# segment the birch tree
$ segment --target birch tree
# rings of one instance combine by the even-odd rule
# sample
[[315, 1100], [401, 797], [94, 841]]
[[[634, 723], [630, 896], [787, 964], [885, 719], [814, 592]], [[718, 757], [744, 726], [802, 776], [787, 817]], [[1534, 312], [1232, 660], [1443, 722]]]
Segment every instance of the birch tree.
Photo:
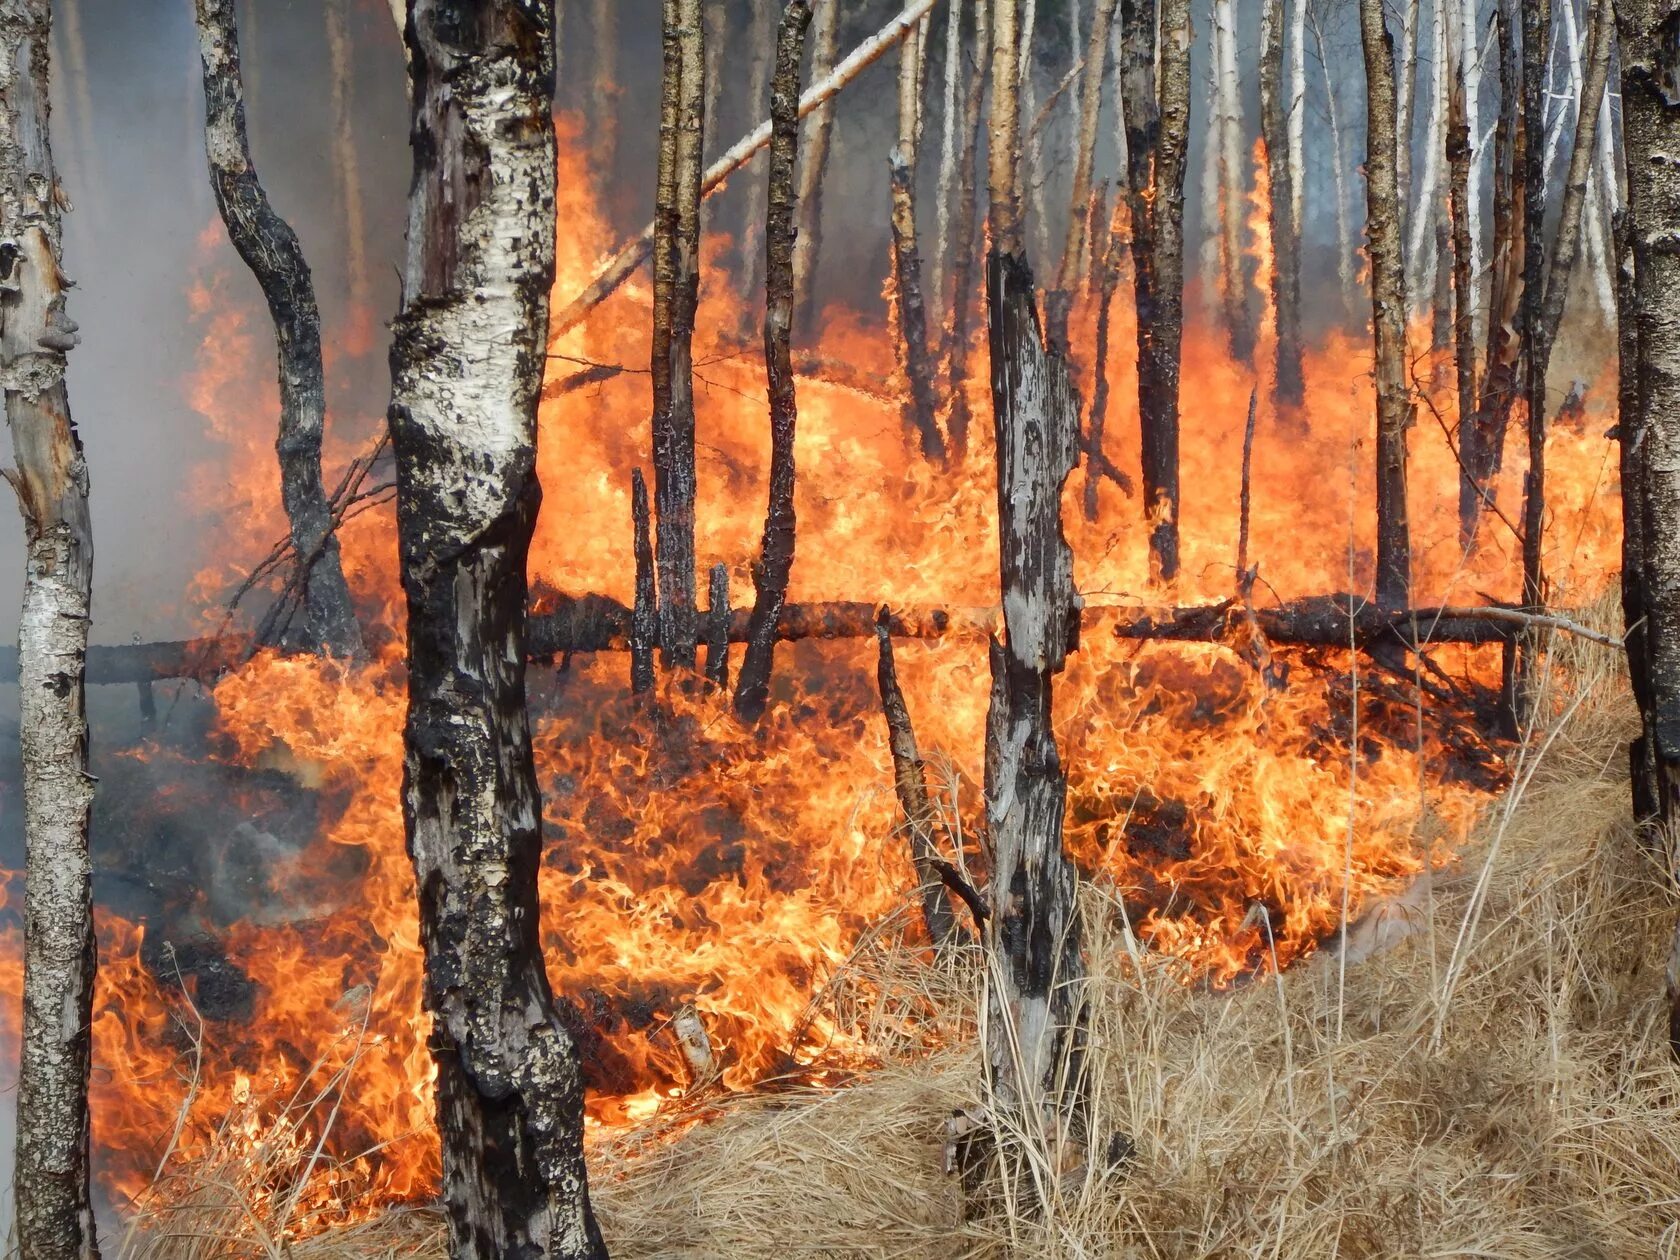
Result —
[[394, 326], [390, 428], [397, 462], [399, 550], [408, 611], [409, 706], [405, 731], [404, 818], [416, 879], [443, 1159], [442, 1196], [454, 1260], [596, 1260], [606, 1253], [590, 1207], [583, 1157], [583, 1089], [575, 1048], [559, 1018], [541, 953], [537, 881], [542, 815], [525, 704], [526, 560], [541, 495], [535, 467], [536, 417], [543, 374], [556, 231], [552, 8], [519, 0], [482, 0], [469, 21], [451, 0], [410, 0], [407, 40], [411, 66], [411, 143], [414, 154], [401, 311]]
[[88, 775], [88, 730], [83, 699], [93, 555], [86, 463], [70, 411], [65, 383], [66, 354], [76, 343], [76, 326], [64, 308], [68, 281], [61, 270], [63, 197], [50, 149], [48, 90], [51, 0], [0, 1], [0, 359], [15, 466], [5, 474], [17, 496], [25, 531], [24, 593], [18, 640], [26, 866], [23, 1017], [18, 1084], [15, 1195], [17, 1243], [22, 1260], [97, 1260], [99, 1254], [89, 1192], [89, 1113], [90, 1025], [96, 954], [92, 920], [89, 823], [95, 781]]

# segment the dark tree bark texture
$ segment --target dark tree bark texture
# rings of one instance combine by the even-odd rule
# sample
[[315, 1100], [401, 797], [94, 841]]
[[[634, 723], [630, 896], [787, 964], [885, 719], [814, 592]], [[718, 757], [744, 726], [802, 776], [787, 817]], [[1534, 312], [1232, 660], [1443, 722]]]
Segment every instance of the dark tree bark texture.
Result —
[[632, 517], [635, 570], [634, 602], [631, 616], [630, 639], [632, 692], [638, 695], [650, 691], [654, 683], [654, 653], [658, 638], [658, 617], [657, 588], [651, 537], [651, 516], [645, 480], [639, 468], [632, 471]]
[[541, 494], [535, 467], [536, 413], [544, 367], [555, 236], [554, 36], [550, 6], [517, 0], [410, 0], [406, 35], [411, 71], [411, 142], [414, 158], [402, 307], [394, 329], [390, 423], [397, 464], [399, 550], [408, 608], [409, 711], [405, 730], [404, 817], [418, 893], [443, 1160], [442, 1197], [454, 1260], [596, 1260], [606, 1252], [590, 1206], [583, 1155], [583, 1090], [575, 1048], [558, 1015], [541, 953], [537, 881], [542, 815], [525, 701], [526, 561]]

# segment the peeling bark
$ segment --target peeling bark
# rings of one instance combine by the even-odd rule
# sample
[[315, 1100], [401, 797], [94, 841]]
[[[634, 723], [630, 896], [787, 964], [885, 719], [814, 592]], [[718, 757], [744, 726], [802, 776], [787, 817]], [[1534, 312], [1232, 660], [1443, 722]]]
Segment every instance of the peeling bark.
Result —
[[692, 341], [698, 305], [702, 142], [704, 127], [704, 28], [700, 0], [663, 0], [663, 67], [654, 256], [655, 288], [652, 347], [652, 425], [660, 645], [665, 666], [693, 668], [697, 654], [695, 515], [696, 481]]
[[95, 783], [89, 774], [84, 675], [89, 626], [93, 553], [87, 470], [65, 387], [66, 353], [77, 343], [75, 323], [66, 314], [60, 214], [62, 197], [49, 143], [50, 0], [5, 0], [0, 5], [0, 364], [16, 468], [7, 473], [22, 512], [27, 556], [18, 642], [26, 868], [23, 998], [14, 1183], [16, 1240], [22, 1260], [99, 1260], [89, 1189], [89, 1115], [90, 1023], [95, 968], [88, 827]]
[[1360, 0], [1360, 23], [1367, 79], [1367, 225], [1371, 271], [1377, 403], [1377, 559], [1376, 596], [1379, 604], [1393, 609], [1408, 605], [1410, 590], [1410, 554], [1407, 503], [1407, 434], [1414, 416], [1404, 375], [1406, 317], [1401, 232], [1398, 209], [1394, 62], [1392, 44], [1384, 20], [1382, 0]]
[[575, 1048], [558, 1015], [541, 952], [538, 892], [542, 813], [525, 704], [526, 560], [540, 500], [535, 447], [556, 230], [552, 8], [519, 0], [410, 0], [411, 144], [414, 156], [402, 308], [394, 326], [390, 423], [397, 468], [398, 540], [408, 611], [409, 708], [405, 732], [404, 819], [417, 884], [443, 1162], [441, 1194], [455, 1260], [604, 1260], [606, 1251], [591, 1210], [583, 1155], [583, 1088]]
[[755, 601], [750, 624], [749, 639], [734, 699], [737, 712], [745, 720], [756, 720], [766, 708], [776, 639], [775, 630], [786, 596], [794, 558], [797, 522], [794, 502], [797, 413], [796, 381], [791, 356], [791, 329], [794, 307], [794, 183], [799, 141], [799, 80], [806, 30], [812, 18], [810, 0], [788, 0], [778, 33], [771, 108], [773, 128], [768, 186], [766, 249], [767, 294], [764, 339], [772, 441], [769, 498], [759, 561], [754, 567]]
[[320, 466], [325, 409], [325, 387], [319, 314], [311, 273], [294, 231], [271, 207], [251, 161], [246, 133], [239, 51], [232, 0], [196, 0], [206, 114], [206, 149], [215, 199], [232, 243], [261, 286], [276, 330], [281, 408], [277, 447], [283, 500], [297, 563], [303, 570], [304, 634], [309, 645], [337, 656], [353, 656], [362, 652], [362, 641], [343, 572]]

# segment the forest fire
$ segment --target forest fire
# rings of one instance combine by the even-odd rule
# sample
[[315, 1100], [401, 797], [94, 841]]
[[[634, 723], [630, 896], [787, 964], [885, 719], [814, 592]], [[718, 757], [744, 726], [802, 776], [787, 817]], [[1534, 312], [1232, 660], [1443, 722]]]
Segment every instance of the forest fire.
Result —
[[[905, 906], [914, 880], [901, 839], [868, 641], [813, 642], [784, 647], [770, 719], [757, 730], [736, 723], [725, 698], [668, 681], [658, 693], [658, 720], [628, 692], [622, 652], [583, 656], [532, 673], [535, 739], [548, 834], [541, 876], [549, 970], [582, 1045], [593, 1125], [622, 1126], [683, 1095], [691, 1076], [670, 1021], [686, 1005], [698, 1011], [732, 1090], [789, 1072], [810, 1080], [868, 1065], [871, 1049], [836, 1036], [811, 998], [866, 925]], [[404, 690], [389, 508], [376, 507], [343, 527], [346, 565], [377, 655], [363, 666], [264, 652], [214, 684], [211, 756], [224, 765], [279, 771], [315, 799], [320, 831], [267, 877], [284, 904], [220, 926], [219, 950], [241, 981], [242, 1002], [205, 1001], [205, 975], [144, 927], [103, 915], [92, 1090], [106, 1186], [125, 1198], [143, 1192], [162, 1160], [191, 1161], [228, 1144], [293, 1142], [311, 1168], [306, 1185], [277, 1185], [300, 1232], [433, 1191], [438, 1172], [412, 885], [399, 805]], [[1353, 912], [1452, 856], [1468, 822], [1502, 775], [1498, 750], [1454, 730], [1452, 713], [1414, 715], [1405, 690], [1340, 652], [1280, 652], [1290, 685], [1270, 694], [1236, 645], [1136, 644], [1103, 632], [1098, 612], [1058, 699], [1058, 727], [1070, 750], [1069, 846], [1088, 875], [1113, 880], [1149, 947], [1184, 960], [1185, 978], [1225, 983], [1312, 952]], [[856, 384], [891, 355], [889, 331], [833, 308], [801, 380], [800, 547], [792, 597], [983, 608], [995, 601], [995, 505], [990, 434], [978, 431], [961, 465], [940, 470], [906, 444], [894, 390]], [[532, 557], [533, 580], [550, 590], [631, 598], [629, 474], [645, 447], [646, 290], [631, 284], [586, 324], [555, 341], [539, 449], [546, 501]], [[1275, 598], [1364, 586], [1371, 576], [1368, 347], [1358, 332], [1331, 336], [1308, 357], [1305, 420], [1263, 413], [1254, 452], [1250, 554]], [[207, 333], [189, 396], [217, 432], [222, 454], [198, 478], [219, 534], [197, 591], [213, 619], [230, 584], [285, 531], [260, 419], [275, 409], [266, 345], [224, 291], [212, 224], [193, 300]], [[700, 556], [729, 564], [734, 603], [748, 597], [766, 452], [761, 367], [730, 337], [751, 322], [731, 290], [707, 284], [699, 346]], [[1244, 410], [1257, 380], [1210, 329], [1192, 325], [1185, 340], [1183, 566], [1178, 602], [1216, 602], [1232, 594]], [[1585, 417], [1552, 436], [1549, 567], [1558, 590], [1593, 597], [1617, 545], [1605, 419], [1592, 396]], [[984, 641], [958, 638], [899, 646], [899, 668], [923, 746], [951, 759], [950, 812], [975, 817], [987, 689]], [[1419, 599], [1450, 603], [1512, 585], [1511, 548], [1495, 531], [1466, 562], [1455, 545], [1457, 466], [1438, 429], [1424, 425], [1413, 439], [1413, 527]], [[1065, 513], [1087, 608], [1135, 603], [1149, 592], [1143, 518], [1121, 487], [1104, 481], [1098, 520]], [[556, 303], [583, 286], [611, 235], [595, 210], [575, 124], [563, 121], [562, 232]], [[1498, 682], [1489, 649], [1445, 648], [1437, 656], [1470, 693]], [[1135, 467], [1137, 438], [1124, 383], [1110, 431], [1115, 462]], [[327, 466], [343, 467], [375, 421], [339, 417]], [[1433, 402], [1450, 425], [1454, 400], [1444, 371]], [[166, 727], [142, 756], [167, 762], [173, 737]], [[1507, 506], [1522, 472], [1514, 467], [1500, 485]], [[15, 938], [5, 954], [11, 991], [17, 986]]]

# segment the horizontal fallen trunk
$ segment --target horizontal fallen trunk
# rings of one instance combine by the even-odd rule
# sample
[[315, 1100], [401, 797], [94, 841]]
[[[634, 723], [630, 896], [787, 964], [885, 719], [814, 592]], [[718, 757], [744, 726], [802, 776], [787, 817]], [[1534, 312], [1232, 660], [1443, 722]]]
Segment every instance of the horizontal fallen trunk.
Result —
[[[1339, 594], [1311, 596], [1252, 611], [1260, 630], [1273, 646], [1371, 649], [1384, 645], [1479, 645], [1513, 641], [1521, 630], [1556, 631], [1620, 650], [1621, 640], [1566, 618], [1497, 605], [1384, 610], [1366, 599]], [[142, 684], [171, 679], [209, 681], [241, 665], [251, 654], [250, 640], [232, 636], [143, 644], [91, 647], [86, 661], [89, 685]], [[630, 650], [633, 610], [614, 599], [594, 594], [560, 598], [552, 610], [530, 616], [526, 642], [532, 658], [545, 659], [571, 654]], [[1217, 643], [1246, 626], [1246, 612], [1234, 601], [1192, 606], [1086, 607], [1081, 618], [1085, 634], [1105, 632], [1126, 640]], [[777, 641], [874, 638], [878, 604], [866, 600], [785, 604], [778, 622]], [[951, 606], [892, 610], [886, 623], [893, 638], [930, 640], [961, 639], [983, 640], [995, 630], [999, 615], [996, 606]], [[751, 610], [743, 608], [730, 612], [728, 642], [747, 642]], [[0, 685], [17, 682], [16, 647], [0, 646]]]

